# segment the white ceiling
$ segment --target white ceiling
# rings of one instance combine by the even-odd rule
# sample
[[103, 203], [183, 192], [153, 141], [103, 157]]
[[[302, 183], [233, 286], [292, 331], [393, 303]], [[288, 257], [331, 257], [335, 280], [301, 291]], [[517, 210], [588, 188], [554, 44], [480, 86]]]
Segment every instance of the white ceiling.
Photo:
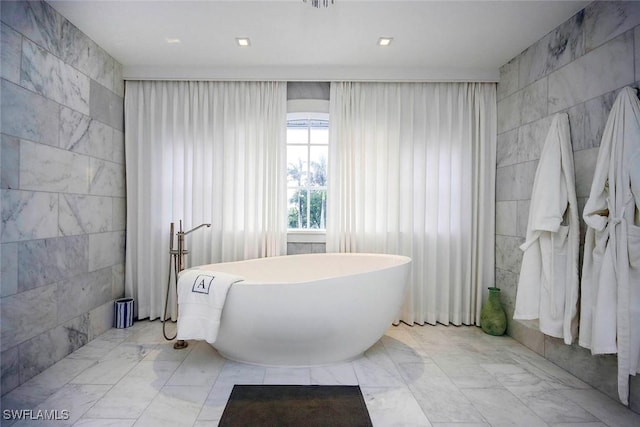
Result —
[[[335, 4], [326, 9], [315, 9], [299, 0], [171, 1], [87, 1], [49, 0], [50, 4], [121, 63], [125, 78], [180, 79], [304, 80], [497, 81], [499, 67], [582, 9], [590, 1], [465, 1], [335, 0]], [[250, 37], [252, 46], [243, 49], [236, 45], [235, 37]], [[376, 45], [380, 36], [394, 37], [392, 44], [384, 49]], [[168, 44], [167, 39], [180, 39], [179, 44]]]

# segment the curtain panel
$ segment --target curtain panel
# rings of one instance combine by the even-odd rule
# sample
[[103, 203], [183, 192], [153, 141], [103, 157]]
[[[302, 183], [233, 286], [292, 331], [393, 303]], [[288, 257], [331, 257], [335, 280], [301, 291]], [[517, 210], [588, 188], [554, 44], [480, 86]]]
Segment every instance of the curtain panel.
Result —
[[409, 256], [413, 259], [409, 290], [398, 320], [408, 323], [479, 324], [483, 292], [494, 283], [495, 180], [496, 152], [496, 87], [489, 83], [361, 83], [340, 82], [331, 84], [330, 109], [330, 150], [328, 172], [327, 252], [384, 252]]
[[[182, 220], [185, 231], [202, 223], [212, 223], [212, 228], [204, 228], [186, 236], [187, 266], [286, 254], [286, 83], [270, 82], [197, 82], [131, 81], [126, 83], [125, 108], [125, 134], [127, 189], [127, 227], [125, 293], [136, 300], [138, 318], [159, 318], [162, 313], [169, 271], [170, 223]], [[177, 317], [173, 306], [171, 318]]]

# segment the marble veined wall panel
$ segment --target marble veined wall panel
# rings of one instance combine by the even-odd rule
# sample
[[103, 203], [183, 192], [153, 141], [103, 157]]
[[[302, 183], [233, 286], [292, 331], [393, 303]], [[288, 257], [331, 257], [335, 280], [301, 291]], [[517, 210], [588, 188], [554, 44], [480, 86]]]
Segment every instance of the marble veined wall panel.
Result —
[[557, 112], [585, 101], [630, 84], [634, 82], [633, 31], [629, 31], [579, 58], [575, 61], [549, 75], [549, 113]]
[[19, 243], [18, 248], [18, 288], [20, 292], [68, 279], [84, 273], [88, 272], [89, 263], [88, 259], [89, 253], [89, 235], [74, 236], [35, 240]]
[[112, 273], [111, 266], [97, 271], [83, 274], [59, 282], [56, 291], [56, 296], [58, 303], [57, 322], [62, 323], [88, 312], [104, 304], [112, 299]]
[[525, 200], [530, 198], [538, 163], [536, 160], [508, 166], [497, 169], [496, 178], [496, 201]]
[[54, 102], [21, 87], [2, 79], [0, 86], [1, 95], [1, 122], [2, 133], [45, 144], [58, 146], [59, 105]]
[[586, 50], [589, 51], [598, 47], [628, 30], [640, 25], [640, 8], [636, 1], [598, 1], [590, 4], [585, 10], [585, 38]]
[[569, 119], [570, 123], [572, 144], [574, 151], [599, 147], [601, 142], [603, 131], [612, 106], [619, 91], [613, 91], [574, 106], [568, 109]]
[[517, 163], [532, 161], [540, 158], [541, 152], [552, 121], [552, 116], [547, 116], [536, 121], [521, 126], [518, 130], [518, 150]]
[[92, 80], [90, 88], [90, 100], [91, 116], [100, 121], [111, 126], [116, 129], [122, 131], [124, 130], [124, 107], [122, 98], [96, 82]]
[[1, 378], [0, 387], [4, 390], [10, 390], [20, 385], [19, 370], [19, 361], [18, 348], [17, 346], [1, 353], [0, 357], [2, 361], [1, 368]]
[[500, 83], [497, 87], [497, 101], [513, 93], [519, 89], [519, 64], [520, 56], [517, 57], [500, 67]]
[[0, 63], [3, 65], [0, 68], [1, 73], [0, 76], [14, 83], [18, 83], [20, 78], [20, 72], [21, 50], [22, 38], [20, 34], [13, 30], [5, 24], [0, 24]]
[[539, 119], [547, 115], [547, 104], [546, 99], [548, 90], [547, 85], [547, 79], [543, 78], [527, 86], [521, 91], [522, 97], [520, 115], [520, 124], [525, 124]]
[[[65, 323], [51, 329], [19, 345], [20, 365], [20, 382], [25, 382], [53, 364], [84, 345], [88, 342], [89, 315], [86, 313]], [[41, 349], [49, 349], [45, 352]]]
[[2, 352], [49, 329], [56, 324], [57, 316], [57, 302], [55, 294], [57, 285], [53, 284], [48, 286], [9, 296], [0, 300], [1, 314], [1, 320], [0, 329], [2, 333], [2, 338], [0, 345]]
[[122, 232], [111, 232], [107, 233], [89, 234], [89, 271], [93, 271], [118, 264], [124, 263], [124, 256], [125, 234]]
[[19, 171], [20, 149], [20, 139], [6, 135], [1, 135], [1, 157], [0, 184], [0, 188], [7, 189], [19, 189]]
[[89, 193], [93, 195], [102, 195], [120, 197], [124, 197], [126, 192], [126, 185], [124, 173], [124, 165], [92, 158], [90, 158], [89, 185]]
[[52, 237], [58, 235], [57, 215], [58, 207], [58, 195], [54, 193], [10, 190], [1, 190], [0, 195], [2, 203], [1, 209], [3, 226], [0, 234], [2, 243]]
[[112, 139], [113, 151], [112, 160], [116, 163], [125, 164], [125, 151], [124, 136], [124, 132], [113, 129], [113, 141]]
[[496, 234], [499, 234], [509, 236], [516, 236], [516, 230], [517, 206], [517, 201], [496, 202]]
[[114, 80], [113, 89], [114, 93], [120, 97], [124, 97], [125, 85], [124, 83], [122, 65], [115, 61], [114, 66]]
[[60, 130], [60, 145], [66, 149], [75, 152], [85, 154], [102, 159], [109, 160], [113, 160], [114, 155], [113, 128], [90, 117], [70, 109], [62, 107], [60, 118], [61, 125]]
[[17, 293], [17, 279], [18, 275], [17, 260], [17, 243], [9, 243], [5, 244], [2, 244], [1, 251], [1, 265], [0, 288], [0, 297], [11, 295]]
[[126, 227], [126, 198], [118, 197], [114, 197], [112, 200], [113, 211], [112, 218], [112, 231], [124, 230]]
[[0, 1], [0, 82], [1, 102], [0, 189], [2, 224], [0, 231], [2, 267], [0, 288], [2, 341], [2, 393], [7, 393], [112, 326], [112, 300], [124, 295], [124, 238], [126, 226], [125, 172], [122, 65], [44, 1]]
[[124, 263], [120, 264], [117, 264], [112, 267], [112, 296], [113, 300], [124, 297], [125, 290], [124, 285], [124, 273], [125, 267]]
[[65, 19], [46, 3], [38, 1], [4, 1], [0, 3], [0, 16], [2, 16], [2, 21], [8, 24], [15, 30], [24, 35], [29, 39], [48, 51], [61, 58], [62, 33], [62, 29]]
[[89, 145], [89, 127], [91, 123], [91, 117], [69, 108], [63, 107], [60, 110], [59, 142], [61, 147], [68, 150], [87, 154], [85, 147]]
[[497, 167], [501, 167], [518, 163], [518, 130], [517, 128], [510, 131], [502, 133], [497, 136], [497, 159], [496, 157]]
[[112, 198], [108, 197], [67, 194], [61, 194], [59, 202], [59, 225], [60, 233], [65, 236], [81, 234], [106, 232], [112, 230], [113, 218], [112, 220], [113, 211]]
[[114, 321], [114, 315], [113, 302], [108, 302], [94, 309], [89, 312], [89, 340], [93, 339], [110, 329], [113, 325]]
[[498, 102], [497, 109], [498, 118], [497, 119], [497, 124], [498, 134], [517, 128], [521, 123], [522, 92], [520, 91], [507, 96]]
[[20, 185], [23, 190], [31, 190], [65, 192], [86, 194], [89, 188], [88, 175], [90, 158], [61, 149], [21, 140], [20, 155]]
[[74, 25], [68, 21], [64, 21], [62, 28], [62, 57], [65, 62], [73, 66], [92, 79], [111, 90], [114, 90], [114, 73], [115, 61], [100, 47], [83, 33]]
[[581, 11], [536, 43], [523, 52], [519, 57], [520, 62], [519, 73], [519, 84], [521, 88], [526, 86], [540, 79], [555, 70], [569, 63], [584, 54], [584, 34], [583, 30], [584, 12]]
[[90, 79], [73, 67], [26, 39], [23, 39], [22, 52], [21, 85], [26, 88], [32, 90], [57, 102], [85, 114], [89, 114], [89, 101]]

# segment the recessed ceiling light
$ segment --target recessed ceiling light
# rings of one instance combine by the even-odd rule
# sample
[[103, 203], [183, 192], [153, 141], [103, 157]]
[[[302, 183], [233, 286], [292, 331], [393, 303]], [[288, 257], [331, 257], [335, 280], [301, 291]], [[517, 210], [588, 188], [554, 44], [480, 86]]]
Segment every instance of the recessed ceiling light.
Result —
[[391, 37], [380, 37], [377, 44], [380, 46], [389, 46], [393, 40], [393, 38]]
[[181, 43], [181, 40], [178, 38], [166, 38], [166, 42], [169, 44], [177, 44]]
[[236, 43], [241, 47], [248, 47], [251, 45], [250, 40], [249, 38], [245, 37], [239, 37], [237, 38], [236, 39]]

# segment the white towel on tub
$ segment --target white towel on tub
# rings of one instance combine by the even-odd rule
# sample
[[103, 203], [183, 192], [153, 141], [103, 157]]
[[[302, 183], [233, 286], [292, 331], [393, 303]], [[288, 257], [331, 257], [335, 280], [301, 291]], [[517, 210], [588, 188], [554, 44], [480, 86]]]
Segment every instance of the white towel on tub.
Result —
[[214, 271], [197, 269], [190, 269], [180, 273], [178, 283], [178, 295], [179, 313], [177, 325], [177, 339], [182, 340], [194, 339], [199, 340], [204, 340], [212, 344], [216, 341], [218, 333], [222, 311], [228, 291], [232, 284], [244, 280], [242, 277]]

